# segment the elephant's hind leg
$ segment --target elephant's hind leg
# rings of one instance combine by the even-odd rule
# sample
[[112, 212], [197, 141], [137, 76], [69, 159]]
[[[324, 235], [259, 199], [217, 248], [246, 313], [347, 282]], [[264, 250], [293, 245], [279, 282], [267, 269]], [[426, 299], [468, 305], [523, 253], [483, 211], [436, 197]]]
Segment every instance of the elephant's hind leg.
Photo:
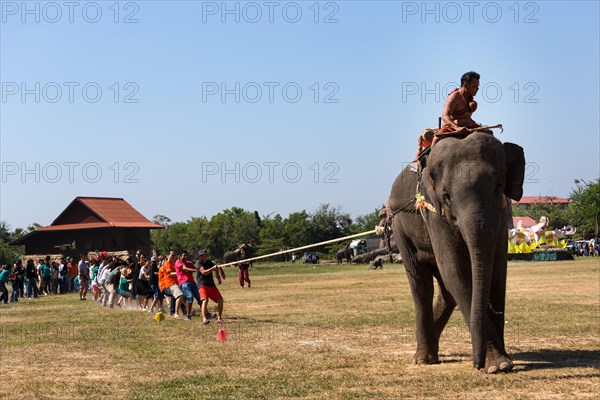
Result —
[[440, 277], [436, 276], [437, 280], [438, 280], [439, 292], [436, 303], [433, 310], [434, 322], [435, 329], [438, 342], [441, 335], [456, 305], [456, 301], [454, 299], [445, 287]]
[[436, 333], [433, 308], [433, 296], [434, 292], [433, 277], [427, 265], [419, 265], [419, 275], [417, 280], [409, 275], [409, 281], [415, 306], [416, 318], [416, 333], [417, 349], [414, 358], [415, 364], [434, 364], [439, 362], [438, 356], [439, 346], [439, 337]]

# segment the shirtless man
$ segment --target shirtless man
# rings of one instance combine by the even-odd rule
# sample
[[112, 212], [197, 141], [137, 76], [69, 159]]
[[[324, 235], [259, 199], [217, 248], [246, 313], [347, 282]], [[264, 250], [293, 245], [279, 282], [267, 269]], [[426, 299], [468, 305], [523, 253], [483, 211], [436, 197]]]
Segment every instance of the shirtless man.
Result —
[[[427, 147], [432, 146], [440, 139], [437, 135], [442, 134], [450, 134], [459, 135], [467, 132], [467, 129], [478, 128], [482, 126], [470, 118], [477, 108], [477, 102], [473, 100], [479, 89], [480, 81], [480, 75], [472, 70], [463, 74], [461, 78], [461, 87], [453, 90], [448, 96], [442, 112], [442, 118], [443, 126], [436, 132], [431, 129], [426, 129], [420, 136], [418, 142], [419, 146], [414, 161], [418, 160], [420, 155]], [[385, 206], [386, 214], [391, 216], [391, 211], [389, 207], [389, 197]], [[486, 130], [481, 131], [491, 133], [493, 131]]]
[[477, 108], [477, 104], [474, 100], [474, 96], [478, 93], [480, 82], [480, 75], [475, 72], [471, 71], [464, 74], [461, 78], [461, 87], [450, 93], [447, 100], [444, 105], [442, 116], [443, 125], [442, 129], [448, 132], [453, 131], [459, 131], [465, 128], [475, 128], [480, 126], [471, 117]]
[[459, 134], [466, 133], [467, 129], [480, 127], [481, 125], [474, 121], [471, 117], [477, 108], [477, 102], [474, 101], [474, 97], [479, 90], [480, 76], [478, 73], [471, 71], [464, 74], [461, 78], [461, 87], [454, 90], [450, 93], [444, 105], [442, 116], [443, 126], [436, 132], [430, 129], [424, 131], [419, 138], [419, 146], [415, 160], [418, 158], [422, 151], [439, 140], [437, 134]]

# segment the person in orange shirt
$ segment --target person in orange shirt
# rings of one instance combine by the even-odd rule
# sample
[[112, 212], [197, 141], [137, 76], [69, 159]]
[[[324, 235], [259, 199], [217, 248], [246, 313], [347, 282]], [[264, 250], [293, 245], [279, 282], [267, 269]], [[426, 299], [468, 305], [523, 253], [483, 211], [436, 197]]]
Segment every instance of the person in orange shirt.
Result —
[[69, 292], [73, 292], [75, 289], [74, 280], [78, 275], [78, 268], [77, 261], [75, 258], [71, 257], [68, 262], [69, 264], [69, 269], [68, 267], [69, 275]]
[[175, 318], [179, 318], [179, 313], [178, 311], [182, 305], [183, 293], [178, 284], [175, 266], [176, 256], [175, 252], [171, 251], [167, 259], [159, 269], [159, 286], [164, 296], [169, 297], [170, 301], [170, 314]]
[[164, 311], [163, 306], [163, 302], [164, 296], [160, 288], [159, 281], [159, 273], [158, 256], [155, 255], [151, 257], [151, 263], [149, 273], [149, 282], [150, 286], [153, 296], [153, 301], [150, 307], [149, 313], [153, 311], [155, 306], [159, 305], [160, 311]]

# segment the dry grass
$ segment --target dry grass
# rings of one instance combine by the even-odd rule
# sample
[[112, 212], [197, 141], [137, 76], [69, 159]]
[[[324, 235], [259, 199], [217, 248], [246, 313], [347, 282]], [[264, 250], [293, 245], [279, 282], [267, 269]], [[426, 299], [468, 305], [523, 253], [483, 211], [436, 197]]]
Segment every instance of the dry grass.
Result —
[[0, 398], [10, 398], [14, 392], [27, 399], [116, 398], [147, 399], [178, 398], [192, 399], [285, 398], [330, 399], [374, 398], [389, 399], [409, 398], [496, 399], [596, 398], [600, 390], [600, 258], [570, 262], [514, 263], [509, 265], [506, 341], [516, 365], [514, 373], [486, 377], [472, 368], [470, 338], [458, 313], [454, 314], [441, 340], [441, 365], [417, 366], [411, 363], [414, 345], [414, 311], [403, 267], [386, 265], [384, 271], [367, 271], [365, 266], [345, 266], [260, 265], [252, 271], [253, 289], [239, 289], [232, 270], [221, 289], [225, 299], [228, 340], [224, 345], [216, 341], [217, 324], [202, 326], [198, 318], [190, 322], [168, 319], [160, 324], [143, 312], [102, 309], [92, 301], [78, 302], [76, 295], [52, 297], [0, 307], [0, 348], [3, 358]]

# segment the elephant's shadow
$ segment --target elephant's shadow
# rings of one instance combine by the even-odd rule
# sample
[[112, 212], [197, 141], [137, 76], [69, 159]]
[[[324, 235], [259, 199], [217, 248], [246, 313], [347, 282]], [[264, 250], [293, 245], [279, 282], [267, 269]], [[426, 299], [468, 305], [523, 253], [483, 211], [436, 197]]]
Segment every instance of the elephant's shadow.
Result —
[[600, 377], [600, 350], [570, 350], [548, 349], [538, 349], [540, 350], [521, 352], [515, 352], [510, 355], [515, 362], [516, 370], [527, 371], [545, 369], [577, 368], [586, 367], [593, 368], [599, 372], [591, 374], [595, 377]]

